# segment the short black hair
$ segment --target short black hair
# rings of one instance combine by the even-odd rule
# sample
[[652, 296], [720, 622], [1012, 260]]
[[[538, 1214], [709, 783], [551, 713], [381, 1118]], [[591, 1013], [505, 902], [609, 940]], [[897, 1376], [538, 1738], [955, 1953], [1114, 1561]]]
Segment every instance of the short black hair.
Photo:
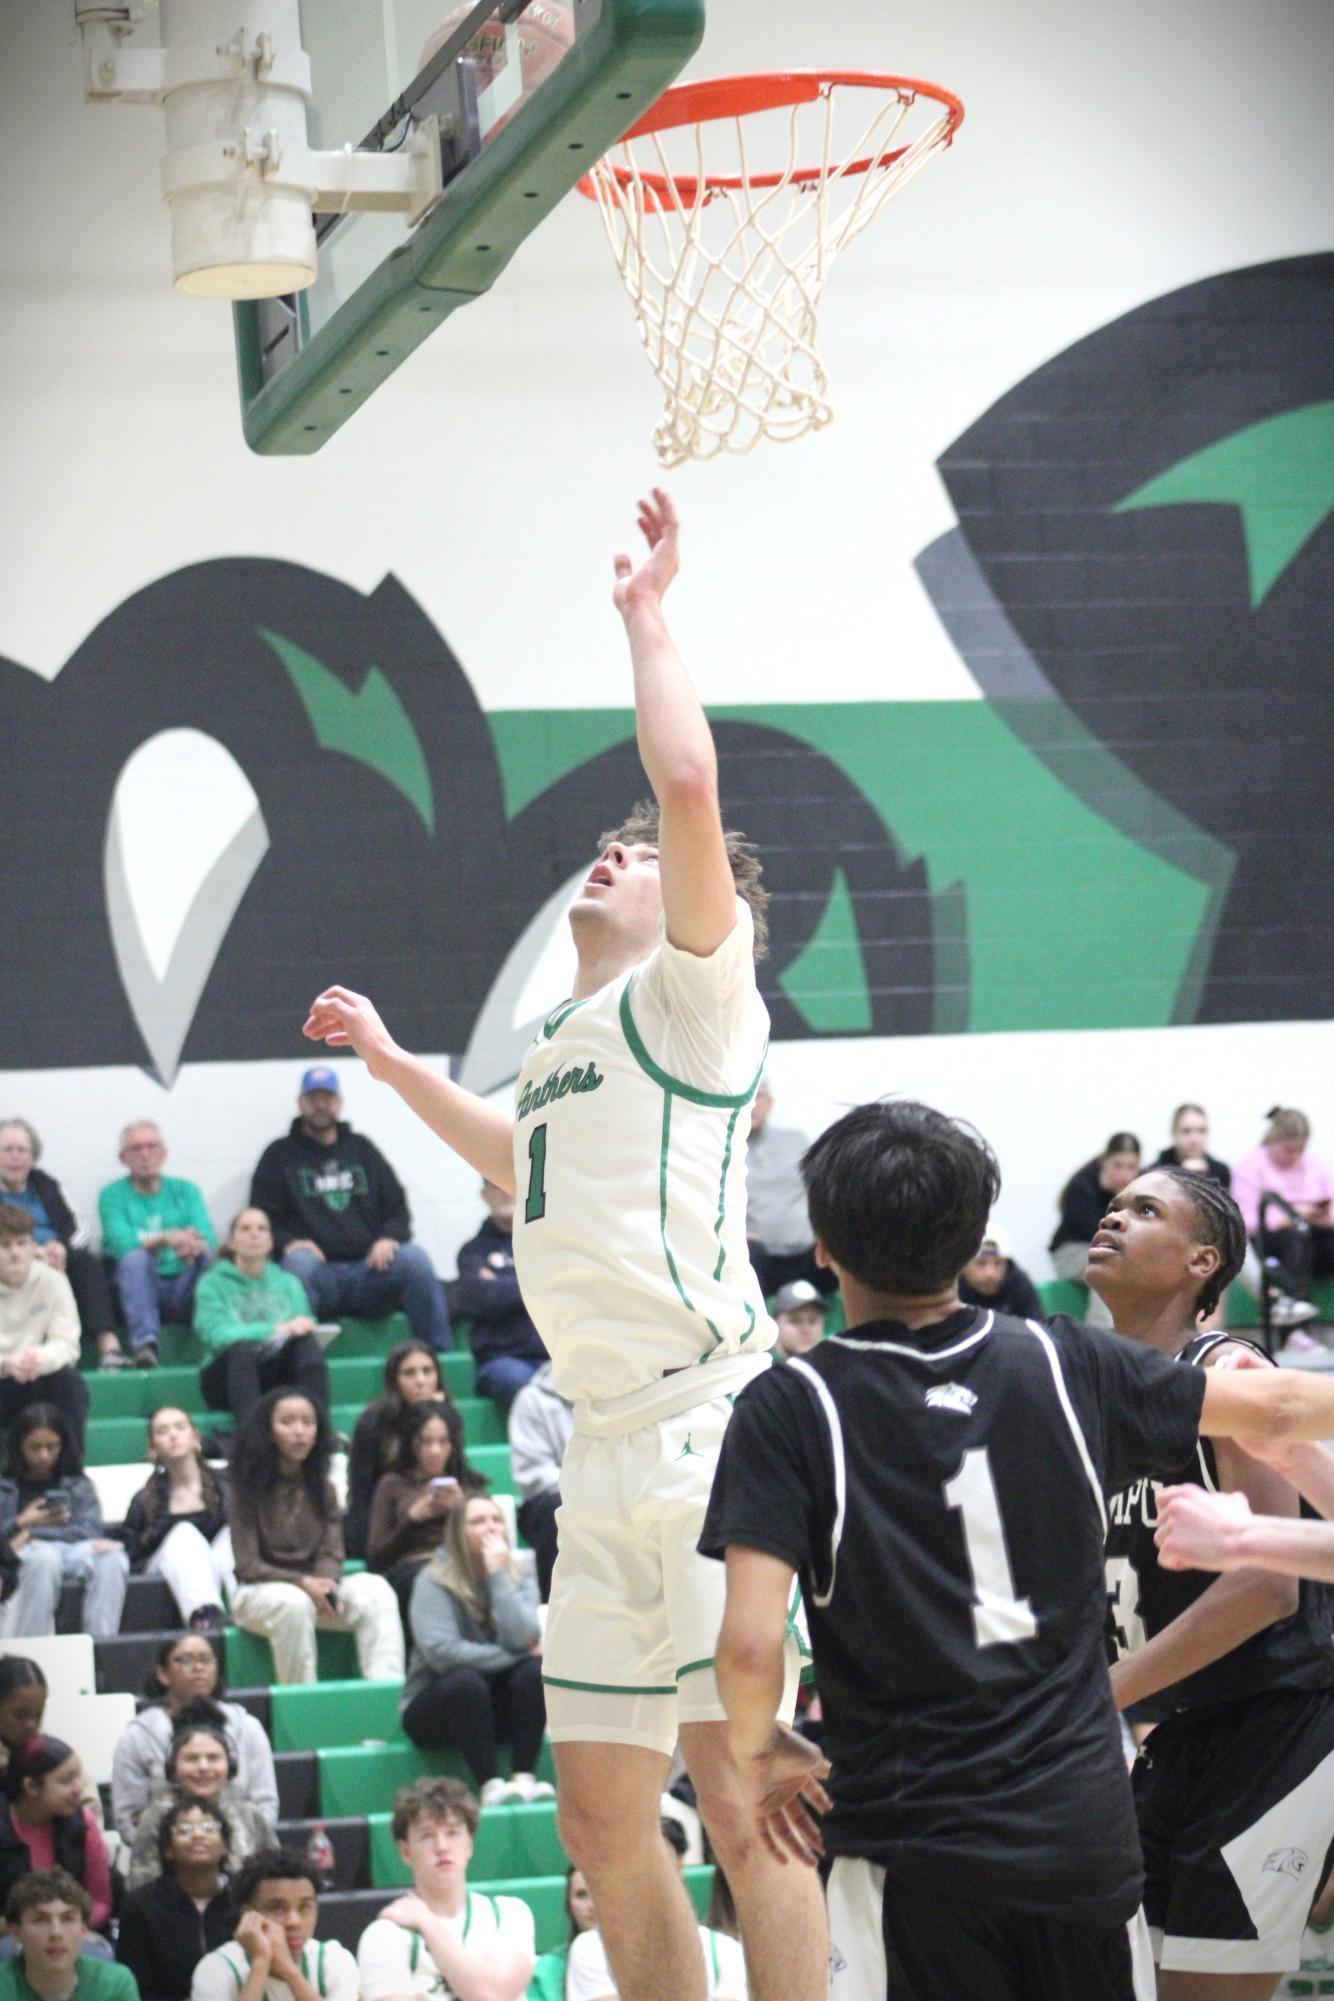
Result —
[[664, 1840], [678, 1858], [684, 1858], [688, 1848], [688, 1838], [686, 1830], [682, 1823], [673, 1816], [664, 1814], [660, 1818], [660, 1830]]
[[1173, 1165], [1159, 1165], [1150, 1170], [1171, 1180], [1189, 1199], [1196, 1213], [1196, 1241], [1216, 1248], [1221, 1256], [1219, 1266], [1202, 1287], [1195, 1302], [1195, 1315], [1212, 1313], [1242, 1268], [1247, 1250], [1247, 1233], [1241, 1211], [1232, 1196], [1212, 1177]]
[[836, 1264], [873, 1292], [921, 1296], [953, 1282], [978, 1249], [1002, 1185], [997, 1161], [985, 1139], [970, 1125], [910, 1099], [883, 1099], [855, 1107], [816, 1140], [801, 1160], [812, 1228]]
[[231, 1825], [224, 1810], [214, 1802], [206, 1803], [195, 1797], [187, 1795], [173, 1800], [167, 1807], [158, 1828], [157, 1851], [164, 1868], [168, 1866], [171, 1841], [177, 1822], [187, 1813], [202, 1812], [217, 1822], [221, 1836], [225, 1858], [231, 1847], [232, 1837]]
[[304, 1856], [292, 1848], [274, 1846], [256, 1852], [232, 1879], [229, 1888], [233, 1904], [239, 1911], [253, 1905], [262, 1881], [308, 1881], [318, 1898], [320, 1887], [318, 1873]]

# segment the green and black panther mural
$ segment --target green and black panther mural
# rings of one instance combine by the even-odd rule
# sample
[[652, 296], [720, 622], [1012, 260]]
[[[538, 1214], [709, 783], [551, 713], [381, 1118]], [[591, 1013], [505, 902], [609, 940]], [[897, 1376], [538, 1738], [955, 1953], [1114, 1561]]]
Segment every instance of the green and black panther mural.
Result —
[[[1331, 1012], [1329, 729], [1334, 667], [1334, 256], [1231, 272], [1150, 303], [1060, 354], [999, 401], [939, 461], [959, 526], [920, 555], [920, 576], [985, 701], [747, 707], [715, 711], [726, 810], [761, 844], [773, 897], [773, 950], [761, 977], [778, 1038], [1314, 1018]], [[167, 1081], [181, 1062], [286, 1056], [308, 997], [334, 976], [372, 992], [409, 1045], [457, 1053], [465, 1079], [483, 1088], [512, 1075], [524, 1038], [523, 997], [594, 837], [643, 789], [628, 711], [483, 712], [450, 646], [392, 575], [369, 594], [288, 562], [224, 558], [172, 573], [117, 606], [48, 684], [15, 662], [0, 662], [0, 776], [10, 832], [3, 890], [9, 1064], [15, 1068], [140, 1063]], [[182, 729], [207, 738], [235, 765], [246, 803], [194, 893], [167, 965], [144, 942], [155, 856], [126, 839], [117, 786], [145, 742]]]

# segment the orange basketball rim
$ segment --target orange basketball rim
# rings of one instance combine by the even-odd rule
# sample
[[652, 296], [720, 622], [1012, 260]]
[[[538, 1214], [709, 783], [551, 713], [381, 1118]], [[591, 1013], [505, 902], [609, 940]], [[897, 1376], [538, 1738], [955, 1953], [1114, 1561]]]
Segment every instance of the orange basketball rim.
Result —
[[663, 465], [749, 450], [763, 437], [794, 439], [829, 422], [833, 414], [817, 344], [817, 307], [833, 259], [934, 155], [950, 145], [965, 113], [959, 98], [931, 83], [886, 73], [825, 70], [779, 72], [687, 83], [668, 90], [578, 185], [596, 203], [666, 399], [653, 439]]

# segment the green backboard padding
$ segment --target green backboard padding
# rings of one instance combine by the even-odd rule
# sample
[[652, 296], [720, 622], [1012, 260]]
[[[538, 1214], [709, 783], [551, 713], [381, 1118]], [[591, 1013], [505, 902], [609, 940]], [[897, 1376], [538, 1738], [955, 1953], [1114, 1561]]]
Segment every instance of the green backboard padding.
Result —
[[[302, 454], [316, 451], [452, 312], [488, 290], [528, 235], [573, 189], [579, 178], [669, 86], [703, 38], [704, 0], [603, 0], [600, 9], [549, 79], [446, 188], [438, 204], [268, 383], [263, 378], [260, 314], [252, 301], [234, 306], [234, 324], [244, 433], [252, 449], [266, 453]], [[590, 208], [590, 229], [599, 226]]]
[[[513, 1878], [558, 1875], [562, 1877], [567, 1863], [557, 1833], [554, 1801], [489, 1810], [481, 1816], [469, 1876], [505, 1881]], [[397, 1887], [411, 1880], [390, 1833], [391, 1813], [386, 1811], [370, 1814], [371, 1882], [376, 1887]]]
[[[223, 1633], [227, 1683], [234, 1687], [262, 1687], [275, 1685], [272, 1653], [267, 1640], [229, 1625]], [[350, 1633], [316, 1630], [317, 1672], [321, 1682], [351, 1681], [358, 1679], [358, 1665], [353, 1637]]]
[[271, 1734], [274, 1751], [316, 1750], [362, 1744], [362, 1740], [386, 1741], [400, 1738], [399, 1707], [403, 1683], [399, 1680], [374, 1681], [350, 1679], [273, 1687], [271, 1691]]
[[[349, 1746], [319, 1750], [321, 1814], [329, 1818], [388, 1813], [398, 1790], [419, 1777], [433, 1775], [450, 1776], [474, 1784], [464, 1759], [455, 1751], [423, 1751], [400, 1736], [381, 1746]], [[536, 1774], [549, 1782], [555, 1782], [549, 1743], [544, 1740]], [[508, 1747], [500, 1746], [500, 1768], [507, 1776], [511, 1768]]]

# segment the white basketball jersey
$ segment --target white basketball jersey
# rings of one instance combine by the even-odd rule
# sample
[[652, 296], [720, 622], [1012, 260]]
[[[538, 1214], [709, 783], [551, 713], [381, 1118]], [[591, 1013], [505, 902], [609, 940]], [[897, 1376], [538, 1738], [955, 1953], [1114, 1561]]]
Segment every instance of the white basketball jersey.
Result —
[[708, 959], [678, 950], [664, 939], [650, 959], [587, 999], [554, 1009], [525, 1057], [516, 1085], [514, 1256], [525, 1303], [552, 1357], [555, 1387], [573, 1402], [629, 1397], [660, 1385], [667, 1372], [737, 1356], [764, 1355], [776, 1337], [747, 1255], [745, 1167], [750, 1108], [767, 1050], [768, 1015], [755, 985], [751, 912], [740, 900], [734, 931]]

